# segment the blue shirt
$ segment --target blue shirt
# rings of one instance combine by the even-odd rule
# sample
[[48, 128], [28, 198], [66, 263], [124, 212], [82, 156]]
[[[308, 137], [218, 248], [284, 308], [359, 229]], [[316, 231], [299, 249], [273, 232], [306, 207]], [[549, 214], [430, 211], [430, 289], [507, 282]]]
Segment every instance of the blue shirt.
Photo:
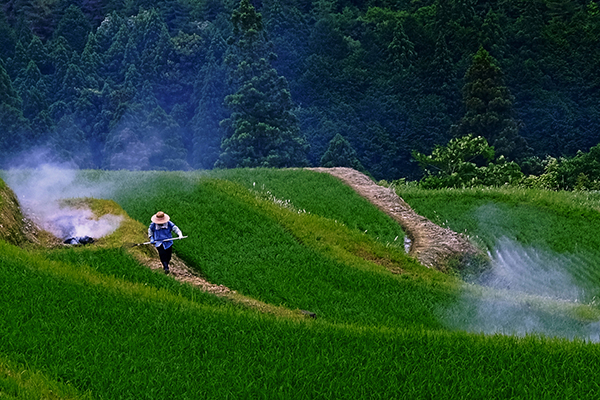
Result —
[[173, 237], [171, 232], [175, 232], [178, 236], [182, 235], [181, 231], [173, 222], [169, 221], [169, 222], [163, 224], [159, 224], [151, 223], [148, 230], [148, 235], [150, 239], [154, 239], [155, 243], [154, 242], [155, 247], [159, 247], [162, 243], [165, 249], [171, 247], [173, 243], [172, 241], [163, 241], [166, 239], [170, 239]]

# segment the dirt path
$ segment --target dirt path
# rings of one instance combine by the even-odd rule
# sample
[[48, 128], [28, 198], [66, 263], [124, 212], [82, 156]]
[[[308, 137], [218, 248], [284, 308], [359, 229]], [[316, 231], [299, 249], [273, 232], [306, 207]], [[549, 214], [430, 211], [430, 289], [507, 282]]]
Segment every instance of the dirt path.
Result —
[[365, 175], [353, 169], [338, 167], [336, 168], [308, 168], [314, 171], [324, 173], [328, 173], [338, 178], [351, 187], [358, 193], [399, 223], [412, 242], [409, 254], [415, 258], [424, 265], [446, 271], [450, 259], [455, 258], [462, 259], [466, 256], [471, 256], [482, 253], [470, 243], [466, 237], [449, 229], [440, 227], [426, 218], [419, 215], [401, 198], [393, 190], [378, 185]]
[[[170, 276], [179, 281], [191, 284], [193, 286], [200, 288], [201, 290], [219, 295], [223, 295], [234, 292], [225, 286], [211, 283], [194, 272], [185, 262], [175, 255], [173, 255], [169, 265], [170, 271]], [[162, 272], [163, 271], [163, 267], [158, 257], [143, 259], [142, 263], [149, 267], [150, 269]]]
[[[314, 314], [303, 310], [294, 310], [279, 306], [272, 305], [243, 295], [223, 285], [217, 285], [212, 283], [200, 276], [180, 258], [173, 254], [170, 264], [170, 272], [169, 276], [183, 283], [187, 283], [202, 290], [230, 300], [235, 303], [240, 304], [246, 307], [252, 308], [264, 313], [291, 318], [297, 318], [314, 317]], [[163, 274], [163, 268], [158, 257], [158, 253], [153, 257], [142, 257], [138, 254], [135, 255], [138, 260], [149, 268]]]

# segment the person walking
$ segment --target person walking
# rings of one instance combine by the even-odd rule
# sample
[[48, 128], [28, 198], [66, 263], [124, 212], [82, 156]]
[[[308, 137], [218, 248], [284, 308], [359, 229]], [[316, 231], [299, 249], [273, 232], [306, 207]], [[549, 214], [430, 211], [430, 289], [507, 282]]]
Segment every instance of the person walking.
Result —
[[148, 236], [152, 244], [157, 248], [162, 265], [165, 273], [169, 274], [169, 265], [171, 258], [173, 241], [168, 239], [172, 239], [173, 233], [177, 234], [180, 239], [183, 237], [181, 230], [171, 221], [169, 216], [161, 210], [151, 217], [151, 223], [148, 230]]

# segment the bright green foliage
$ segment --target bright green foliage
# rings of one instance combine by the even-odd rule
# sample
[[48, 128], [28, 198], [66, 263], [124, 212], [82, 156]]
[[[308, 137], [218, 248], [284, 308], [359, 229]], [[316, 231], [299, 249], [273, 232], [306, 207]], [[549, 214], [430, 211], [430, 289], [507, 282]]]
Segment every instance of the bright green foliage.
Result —
[[555, 190], [600, 190], [600, 145], [596, 145], [587, 152], [580, 151], [573, 157], [562, 157], [558, 159], [552, 157], [548, 157], [544, 160], [534, 158], [529, 161], [528, 168], [534, 167], [537, 170], [541, 169], [541, 172], [529, 176], [521, 182], [522, 186]]
[[307, 164], [306, 157], [308, 145], [300, 133], [298, 121], [292, 110], [293, 105], [286, 78], [278, 75], [277, 71], [271, 67], [270, 62], [273, 57], [262, 24], [262, 17], [247, 0], [242, 0], [232, 16], [233, 28], [233, 35], [229, 42], [230, 50], [228, 61], [233, 67], [232, 76], [238, 91], [226, 97], [226, 103], [232, 112], [228, 119], [223, 120], [221, 124], [225, 132], [222, 141], [222, 152], [217, 165], [224, 167], [283, 167], [302, 166]]
[[438, 188], [451, 187], [455, 188], [481, 186], [498, 186], [508, 183], [519, 182], [523, 175], [518, 165], [514, 162], [509, 162], [502, 156], [493, 162], [495, 154], [494, 148], [489, 146], [485, 138], [469, 135], [453, 139], [445, 146], [436, 146], [431, 155], [426, 155], [416, 152], [412, 155], [427, 174], [420, 183], [426, 188]]
[[357, 157], [356, 152], [345, 138], [338, 133], [330, 142], [327, 150], [321, 159], [321, 167], [349, 167], [360, 171], [364, 171], [364, 169]]
[[580, 151], [577, 155], [569, 159], [562, 159], [556, 171], [556, 178], [559, 189], [567, 190], [600, 190], [600, 145], [596, 145], [590, 149], [590, 151], [586, 153]]
[[455, 136], [458, 137], [470, 134], [484, 137], [495, 149], [497, 154], [513, 160], [523, 157], [526, 153], [526, 143], [518, 133], [518, 124], [513, 115], [513, 103], [514, 99], [504, 82], [502, 72], [496, 64], [496, 61], [482, 46], [473, 58], [472, 63], [465, 76], [465, 85], [463, 91], [463, 95], [466, 111], [465, 115], [458, 124], [452, 127]]

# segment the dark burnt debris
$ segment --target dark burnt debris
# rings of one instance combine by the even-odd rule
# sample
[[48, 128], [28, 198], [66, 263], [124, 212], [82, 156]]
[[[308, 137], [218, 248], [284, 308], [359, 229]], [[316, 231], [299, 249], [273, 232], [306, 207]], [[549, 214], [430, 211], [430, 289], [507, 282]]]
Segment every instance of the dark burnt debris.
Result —
[[88, 236], [80, 236], [78, 237], [70, 237], [66, 238], [63, 242], [64, 244], [73, 245], [87, 245], [93, 243], [94, 243], [94, 239]]

